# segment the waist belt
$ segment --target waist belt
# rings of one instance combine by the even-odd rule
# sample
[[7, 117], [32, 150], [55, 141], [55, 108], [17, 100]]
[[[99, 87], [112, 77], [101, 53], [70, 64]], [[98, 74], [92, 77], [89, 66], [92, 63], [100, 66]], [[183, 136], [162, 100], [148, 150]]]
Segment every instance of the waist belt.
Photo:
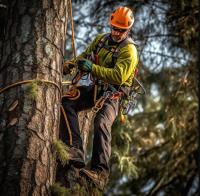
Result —
[[115, 91], [123, 92], [124, 95], [127, 96], [129, 95], [131, 88], [131, 87], [123, 85], [118, 85], [110, 84], [106, 83], [101, 80], [98, 80], [97, 82], [98, 88], [98, 92], [102, 95], [104, 92], [108, 91], [117, 92]]

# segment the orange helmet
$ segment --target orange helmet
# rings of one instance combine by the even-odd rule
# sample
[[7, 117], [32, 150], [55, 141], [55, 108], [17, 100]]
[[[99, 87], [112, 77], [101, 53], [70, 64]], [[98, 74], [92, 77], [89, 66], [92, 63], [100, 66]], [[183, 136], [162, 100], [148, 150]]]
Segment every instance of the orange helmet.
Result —
[[128, 29], [133, 25], [134, 21], [133, 13], [132, 13], [131, 9], [130, 9], [126, 7], [120, 7], [118, 8], [111, 14], [110, 19], [110, 24], [113, 26], [123, 29]]

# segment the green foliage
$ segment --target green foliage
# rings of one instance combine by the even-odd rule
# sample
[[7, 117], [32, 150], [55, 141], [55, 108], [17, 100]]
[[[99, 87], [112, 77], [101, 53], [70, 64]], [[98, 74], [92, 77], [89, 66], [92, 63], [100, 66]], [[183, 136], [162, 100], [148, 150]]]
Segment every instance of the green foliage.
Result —
[[178, 34], [179, 35], [179, 39], [173, 41], [172, 43], [174, 43], [181, 47], [182, 47], [186, 49], [191, 52], [192, 50], [196, 53], [198, 51], [194, 51], [197, 49], [198, 45], [196, 41], [198, 37], [198, 31], [199, 25], [198, 20], [199, 14], [199, 10], [198, 6], [199, 2], [196, 0], [190, 1], [192, 0], [182, 0], [180, 1], [170, 1], [170, 8], [167, 13], [167, 21], [169, 26], [169, 30]]
[[103, 196], [103, 193], [96, 188], [93, 188], [91, 192], [91, 196]]
[[101, 191], [100, 191], [96, 188], [92, 187], [94, 186], [88, 182], [84, 186], [79, 184], [77, 184], [70, 188], [67, 188], [61, 185], [61, 183], [54, 183], [51, 188], [52, 192], [55, 196], [72, 196], [70, 195], [77, 196], [89, 196], [87, 195], [94, 196], [101, 196], [103, 195]]
[[124, 156], [120, 154], [116, 151], [115, 150], [113, 157], [114, 155], [117, 159], [117, 164], [120, 171], [124, 175], [128, 177], [138, 178], [138, 169], [136, 165], [134, 163], [134, 158], [130, 156]]
[[63, 166], [68, 163], [69, 157], [69, 149], [67, 145], [63, 142], [60, 140], [55, 141], [53, 143], [53, 147], [54, 151], [56, 154], [58, 158], [61, 162]]
[[25, 89], [26, 95], [27, 95], [29, 99], [33, 100], [37, 97], [38, 91], [38, 84], [36, 80], [34, 80], [34, 81], [27, 85], [26, 90]]
[[[136, 178], [138, 177], [138, 173], [136, 165], [134, 163], [134, 156], [130, 156], [130, 145], [132, 141], [130, 134], [127, 129], [126, 125], [121, 126], [119, 125], [121, 124], [117, 121], [116, 121], [113, 127], [113, 137], [112, 141], [113, 145], [113, 152], [112, 156], [113, 164], [117, 164], [117, 167], [122, 174]], [[119, 126], [120, 126], [120, 129], [116, 129], [119, 128]]]
[[71, 196], [70, 191], [69, 193], [69, 189], [66, 188], [59, 183], [54, 183], [51, 188], [52, 191], [55, 196]]
[[113, 136], [113, 141], [115, 149], [116, 149], [122, 154], [128, 154], [128, 153], [130, 149], [130, 144], [131, 140], [130, 135], [122, 130], [123, 131], [121, 131]]

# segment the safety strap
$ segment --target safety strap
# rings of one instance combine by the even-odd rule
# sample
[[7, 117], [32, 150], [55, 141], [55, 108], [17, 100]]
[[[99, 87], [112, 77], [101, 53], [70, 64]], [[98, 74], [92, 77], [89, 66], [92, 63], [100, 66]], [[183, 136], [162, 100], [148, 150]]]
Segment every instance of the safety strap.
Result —
[[[99, 41], [95, 49], [88, 58], [97, 64], [99, 64], [99, 61], [98, 54], [101, 49], [101, 48], [105, 48], [111, 52], [112, 52], [112, 60], [113, 66], [116, 63], [117, 57], [119, 53], [121, 48], [122, 48], [128, 44], [135, 44], [135, 43], [132, 38], [128, 37], [123, 41], [116, 47], [112, 47], [112, 46], [105, 45], [106, 41], [109, 40], [110, 34], [111, 33], [106, 33], [108, 34], [104, 34]], [[72, 84], [75, 86], [81, 78], [83, 74], [83, 72], [76, 72], [78, 73], [72, 80]], [[75, 97], [75, 99], [79, 97], [77, 92], [75, 95], [73, 88], [72, 93], [69, 91], [67, 95], [64, 96], [70, 98], [74, 99]], [[96, 86], [95, 82], [95, 79], [93, 78], [91, 80]], [[96, 100], [96, 95], [95, 98], [94, 100]], [[97, 89], [96, 87], [95, 89]]]
[[[128, 44], [135, 44], [135, 42], [129, 37], [128, 37], [122, 42], [116, 46], [115, 44], [115, 47], [111, 46], [105, 44], [108, 39], [109, 41], [110, 37], [110, 33], [106, 33], [108, 34], [104, 34], [100, 39], [94, 51], [92, 52], [90, 56], [91, 60], [98, 64], [97, 60], [98, 58], [98, 54], [101, 49], [101, 48], [105, 48], [109, 51], [112, 52], [112, 60], [113, 66], [116, 62], [116, 60], [121, 48], [122, 48]], [[97, 101], [96, 99], [97, 87], [95, 93], [95, 100], [94, 98], [95, 105], [92, 110], [94, 111], [92, 112], [98, 112], [102, 107], [106, 99], [119, 99], [122, 97], [123, 93], [123, 92], [118, 91], [114, 91], [109, 93], [105, 90], [105, 92], [103, 96], [101, 96]], [[96, 88], [98, 84], [95, 84], [95, 86]]]
[[104, 34], [99, 41], [95, 49], [94, 53], [97, 54], [99, 53], [97, 52], [99, 52], [101, 48], [105, 47], [105, 42], [109, 39], [109, 35], [111, 34], [108, 33], [106, 34]]
[[112, 61], [113, 65], [115, 64], [119, 53], [121, 48], [122, 48], [128, 44], [132, 44], [136, 45], [136, 44], [132, 38], [130, 37], [128, 37], [124, 40], [116, 47], [109, 46], [105, 44], [108, 39], [109, 41], [110, 33], [106, 33], [108, 34], [104, 34], [99, 41], [97, 45], [95, 50], [94, 51], [95, 54], [98, 54], [101, 49], [101, 48], [105, 48], [111, 52], [113, 53], [112, 56]]
[[114, 92], [110, 91], [106, 91], [96, 102], [93, 108], [92, 107], [92, 111], [96, 113], [103, 107], [104, 103], [106, 100], [107, 99], [115, 100], [119, 99], [123, 96], [123, 92], [117, 91]]

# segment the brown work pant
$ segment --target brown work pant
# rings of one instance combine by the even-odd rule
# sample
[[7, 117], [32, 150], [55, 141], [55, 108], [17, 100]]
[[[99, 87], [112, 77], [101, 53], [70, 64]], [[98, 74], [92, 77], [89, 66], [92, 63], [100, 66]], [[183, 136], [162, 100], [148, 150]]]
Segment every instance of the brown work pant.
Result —
[[[109, 173], [109, 161], [111, 154], [111, 129], [112, 125], [118, 114], [119, 106], [119, 99], [115, 100], [107, 99], [104, 103], [103, 107], [96, 113], [94, 120], [94, 128], [93, 147], [91, 163], [91, 170], [101, 170]], [[61, 115], [61, 132], [67, 132], [65, 141], [69, 146], [69, 132], [72, 137], [72, 146], [82, 151], [83, 152], [82, 140], [79, 127], [78, 118], [78, 112], [87, 109], [94, 107], [94, 86], [82, 86], [78, 87], [80, 91], [80, 97], [75, 100], [70, 100], [67, 98], [62, 98], [62, 105], [65, 111], [67, 117], [69, 130], [66, 125], [63, 121], [63, 115]]]

